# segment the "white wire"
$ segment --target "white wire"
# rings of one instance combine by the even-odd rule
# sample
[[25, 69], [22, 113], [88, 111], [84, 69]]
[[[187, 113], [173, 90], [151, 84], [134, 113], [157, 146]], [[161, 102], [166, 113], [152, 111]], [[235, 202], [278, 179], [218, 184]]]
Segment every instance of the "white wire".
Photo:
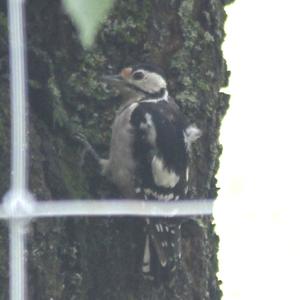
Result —
[[[214, 200], [185, 200], [173, 202], [143, 201], [139, 200], [61, 200], [55, 201], [35, 202], [31, 211], [26, 211], [15, 216], [17, 218], [36, 218], [55, 217], [78, 216], [148, 216], [153, 217], [157, 216], [162, 217], [187, 216], [212, 215]], [[0, 219], [4, 219], [10, 217], [2, 206], [0, 206]]]
[[25, 251], [25, 245], [26, 241], [24, 237], [25, 237], [25, 230], [27, 221], [22, 219], [11, 219], [9, 223], [10, 245], [10, 300], [26, 300], [26, 270], [25, 272], [26, 264], [24, 255]]
[[10, 70], [11, 96], [12, 104], [11, 108], [12, 114], [12, 172], [11, 176], [12, 188], [14, 190], [25, 190], [27, 181], [26, 167], [27, 159], [27, 150], [26, 133], [27, 129], [26, 118], [26, 100], [27, 96], [26, 85], [26, 77], [25, 68], [26, 62], [24, 52], [25, 52], [24, 21], [24, 15], [23, 8], [24, 2], [21, 0], [8, 0], [9, 8], [9, 26], [10, 48]]
[[26, 239], [24, 232], [27, 221], [20, 219], [15, 219], [14, 216], [20, 212], [28, 211], [27, 194], [27, 169], [26, 165], [27, 161], [27, 148], [26, 133], [27, 129], [26, 122], [26, 71], [25, 47], [24, 22], [24, 0], [8, 0], [9, 42], [10, 72], [11, 114], [12, 156], [11, 164], [12, 166], [11, 181], [11, 189], [4, 199], [4, 210], [6, 215], [10, 217], [9, 227], [10, 237], [10, 245], [9, 249], [10, 259], [10, 300], [26, 300], [26, 267], [24, 254]]

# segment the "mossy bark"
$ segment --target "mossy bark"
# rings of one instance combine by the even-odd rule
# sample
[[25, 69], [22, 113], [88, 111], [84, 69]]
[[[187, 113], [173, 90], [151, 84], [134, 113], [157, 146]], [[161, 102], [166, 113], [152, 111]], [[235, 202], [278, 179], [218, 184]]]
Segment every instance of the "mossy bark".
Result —
[[[216, 175], [221, 147], [218, 140], [221, 121], [228, 106], [229, 96], [218, 91], [227, 84], [228, 74], [221, 50], [224, 33], [223, 29], [225, 18], [224, 5], [230, 1], [212, 0], [175, 0], [171, 1], [149, 0], [119, 0], [98, 35], [93, 50], [83, 50], [71, 22], [63, 12], [60, 1], [27, 0], [27, 25], [29, 69], [30, 137], [30, 189], [40, 201], [79, 198], [115, 198], [120, 196], [114, 187], [101, 176], [92, 159], [87, 158], [83, 167], [79, 163], [83, 150], [72, 137], [75, 132], [83, 132], [101, 155], [106, 157], [111, 133], [110, 127], [119, 103], [117, 97], [107, 90], [100, 80], [102, 74], [117, 72], [122, 67], [140, 62], [153, 62], [163, 67], [167, 75], [170, 92], [189, 119], [200, 127], [204, 134], [194, 150], [191, 188], [193, 198], [215, 198], [217, 194]], [[33, 221], [28, 231], [29, 300], [56, 299], [119, 299], [202, 299], [217, 300], [222, 297], [216, 273], [218, 269], [217, 257], [218, 241], [211, 217], [201, 217], [196, 227], [194, 223], [188, 223], [183, 227], [184, 269], [186, 280], [178, 281], [176, 291], [171, 291], [144, 280], [140, 271], [141, 241], [140, 218], [74, 218], [37, 220]], [[4, 2], [0, 6], [0, 154], [0, 197], [9, 188], [9, 93], [6, 9]], [[2, 223], [0, 238], [0, 300], [8, 299], [7, 229]]]

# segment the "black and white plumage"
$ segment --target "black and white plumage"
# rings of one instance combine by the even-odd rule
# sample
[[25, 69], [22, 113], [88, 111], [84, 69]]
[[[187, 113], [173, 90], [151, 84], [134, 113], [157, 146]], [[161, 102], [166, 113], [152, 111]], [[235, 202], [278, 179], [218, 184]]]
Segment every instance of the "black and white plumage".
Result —
[[[112, 128], [112, 135], [109, 160], [101, 160], [104, 174], [108, 176], [125, 197], [161, 201], [175, 201], [186, 197], [188, 190], [189, 165], [188, 167], [190, 146], [200, 135], [200, 130], [194, 126], [189, 125], [172, 98], [168, 94], [167, 85], [161, 71], [155, 67], [148, 65], [139, 65], [128, 68], [124, 68], [118, 76], [106, 76], [104, 79], [117, 88], [125, 100], [116, 115]], [[178, 219], [168, 218], [146, 218], [145, 223], [145, 246], [142, 271], [147, 274], [153, 272], [154, 261], [159, 262], [159, 267], [168, 272], [174, 271], [181, 258], [181, 224]]]

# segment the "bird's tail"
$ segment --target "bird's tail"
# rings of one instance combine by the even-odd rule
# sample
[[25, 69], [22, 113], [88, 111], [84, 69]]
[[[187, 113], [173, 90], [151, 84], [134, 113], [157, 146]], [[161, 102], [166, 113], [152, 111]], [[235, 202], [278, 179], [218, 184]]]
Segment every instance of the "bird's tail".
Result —
[[173, 273], [174, 273], [180, 263], [181, 259], [181, 223], [176, 219], [160, 219], [155, 218], [151, 219], [147, 219], [147, 228], [143, 261], [143, 272], [146, 277], [155, 277], [160, 276], [168, 278]]

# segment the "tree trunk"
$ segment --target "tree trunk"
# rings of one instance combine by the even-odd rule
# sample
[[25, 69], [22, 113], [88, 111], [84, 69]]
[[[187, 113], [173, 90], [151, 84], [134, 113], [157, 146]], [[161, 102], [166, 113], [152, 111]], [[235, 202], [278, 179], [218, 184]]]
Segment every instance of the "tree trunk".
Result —
[[[111, 69], [111, 74], [119, 71], [122, 67], [140, 62], [153, 62], [161, 66], [166, 72], [169, 85], [169, 91], [189, 119], [203, 131], [203, 136], [194, 148], [191, 189], [193, 198], [217, 198], [216, 176], [221, 148], [218, 140], [220, 124], [228, 105], [229, 96], [218, 91], [227, 84], [228, 74], [221, 50], [221, 44], [224, 38], [225, 0], [176, 0], [172, 1], [150, 0], [117, 0], [109, 17], [99, 32], [94, 49], [87, 51], [83, 50], [70, 20], [63, 12], [60, 1], [28, 0], [27, 5], [27, 27], [29, 76], [30, 128], [30, 189], [40, 201], [79, 198], [115, 198], [120, 196], [114, 187], [102, 176], [91, 158], [87, 156], [83, 166], [79, 163], [82, 157], [82, 148], [73, 138], [74, 133], [83, 132], [102, 157], [107, 156], [113, 118], [119, 104], [118, 98], [101, 83], [100, 77]], [[28, 231], [28, 276], [30, 300], [83, 299], [87, 300], [102, 299], [186, 299], [217, 300], [222, 297], [217, 277], [218, 265], [217, 259], [218, 239], [214, 231], [213, 217], [200, 217], [197, 223], [191, 222], [183, 226], [183, 280], [179, 279], [173, 292], [157, 284], [143, 279], [139, 265], [142, 251], [140, 218], [82, 218], [57, 218], [33, 221]], [[3, 2], [0, 6], [0, 156], [0, 197], [9, 189], [10, 134], [8, 61], [7, 20], [6, 6]], [[0, 233], [0, 300], [8, 299], [7, 228], [2, 224]]]

